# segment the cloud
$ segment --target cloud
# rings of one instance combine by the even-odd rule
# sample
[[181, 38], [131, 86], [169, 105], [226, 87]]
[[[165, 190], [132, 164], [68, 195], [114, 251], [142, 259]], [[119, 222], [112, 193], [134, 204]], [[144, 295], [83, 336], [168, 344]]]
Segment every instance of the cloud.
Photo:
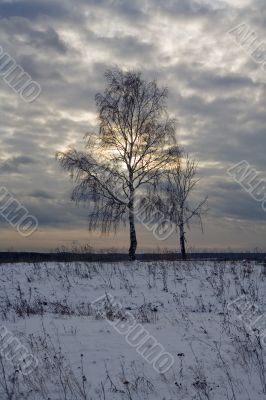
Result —
[[38, 0], [38, 1], [31, 0], [7, 1], [3, 0], [0, 5], [0, 17], [5, 18], [10, 18], [16, 16], [27, 18], [30, 22], [34, 18], [42, 16], [59, 17], [61, 18], [69, 14], [68, 13], [63, 5], [63, 2], [58, 2], [56, 3], [52, 1], [42, 1]]
[[54, 196], [50, 193], [46, 191], [42, 190], [36, 190], [29, 194], [30, 197], [33, 197], [38, 199], [42, 199], [49, 200], [54, 199]]
[[0, 164], [0, 173], [7, 173], [5, 172], [14, 173], [23, 173], [20, 170], [21, 167], [32, 165], [36, 163], [36, 161], [32, 158], [28, 156], [16, 156], [18, 157], [13, 157], [6, 160], [1, 163]]

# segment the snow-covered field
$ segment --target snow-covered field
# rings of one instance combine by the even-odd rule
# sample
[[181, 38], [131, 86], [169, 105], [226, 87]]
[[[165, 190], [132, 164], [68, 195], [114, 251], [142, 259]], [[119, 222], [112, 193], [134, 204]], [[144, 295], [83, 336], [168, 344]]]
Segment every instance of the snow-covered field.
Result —
[[[255, 400], [266, 399], [266, 350], [265, 344], [266, 324], [262, 324], [263, 314], [266, 310], [266, 265], [244, 261], [239, 263], [207, 262], [174, 262], [109, 264], [63, 263], [1, 265], [0, 270], [0, 334], [0, 399], [69, 400], [171, 399], [224, 399]], [[167, 372], [161, 373], [137, 351], [138, 343], [132, 343], [113, 326], [121, 319], [131, 330], [133, 325], [128, 323], [129, 316], [152, 337], [157, 340], [162, 348], [173, 356], [174, 364]], [[4, 335], [8, 332], [9, 336], [25, 346], [24, 350], [36, 357], [39, 365], [26, 372], [16, 350], [12, 341], [6, 347]], [[110, 300], [124, 307], [118, 311]], [[95, 306], [94, 302], [103, 295], [104, 299]], [[228, 307], [229, 303], [242, 297], [239, 301]]]

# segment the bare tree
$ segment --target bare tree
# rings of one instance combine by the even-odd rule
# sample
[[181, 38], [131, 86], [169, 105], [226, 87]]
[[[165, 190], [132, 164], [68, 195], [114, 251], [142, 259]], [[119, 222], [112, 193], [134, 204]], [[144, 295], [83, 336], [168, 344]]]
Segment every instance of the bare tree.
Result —
[[202, 214], [206, 212], [207, 196], [196, 205], [191, 205], [190, 197], [200, 179], [196, 179], [197, 165], [195, 161], [190, 159], [188, 155], [183, 155], [183, 157], [176, 157], [174, 161], [170, 164], [168, 169], [164, 173], [164, 178], [161, 183], [159, 191], [155, 192], [154, 191], [150, 192], [148, 198], [142, 201], [142, 206], [145, 202], [149, 203], [146, 209], [146, 215], [156, 215], [156, 209], [164, 215], [165, 219], [170, 221], [176, 228], [176, 230], [179, 234], [180, 247], [182, 259], [186, 259], [186, 236], [185, 227], [188, 227], [192, 219], [198, 219], [202, 229]]
[[139, 72], [124, 72], [118, 68], [105, 72], [107, 83], [105, 91], [95, 96], [99, 122], [99, 135], [87, 135], [85, 151], [80, 151], [73, 149], [58, 153], [57, 157], [62, 167], [70, 173], [75, 183], [72, 195], [73, 201], [93, 202], [93, 210], [89, 216], [89, 229], [93, 230], [99, 228], [104, 232], [108, 232], [112, 229], [116, 230], [121, 223], [129, 222], [130, 232], [130, 239], [129, 258], [134, 261], [137, 247], [137, 240], [135, 224], [135, 201], [136, 195], [144, 194], [148, 187], [155, 189], [164, 170], [175, 154], [175, 120], [169, 118], [166, 110], [167, 88], [159, 88], [156, 81], [148, 82], [142, 79]]

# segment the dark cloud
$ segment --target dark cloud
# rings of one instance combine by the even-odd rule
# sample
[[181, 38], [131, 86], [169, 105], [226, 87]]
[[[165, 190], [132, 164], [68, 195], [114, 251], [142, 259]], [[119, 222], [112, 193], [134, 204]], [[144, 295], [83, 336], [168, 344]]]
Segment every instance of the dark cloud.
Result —
[[160, 11], [165, 13], [172, 17], [174, 16], [177, 18], [181, 19], [184, 17], [188, 17], [192, 18], [205, 16], [211, 14], [216, 9], [214, 2], [208, 2], [193, 0], [180, 0], [178, 1], [170, 0], [167, 2], [161, 2], [160, 0], [156, 0], [154, 3]]
[[2, 1], [0, 5], [0, 18], [8, 18], [16, 16], [23, 17], [31, 20], [37, 17], [44, 16], [57, 17], [61, 18], [68, 14], [64, 6], [64, 2], [42, 1], [38, 0], [36, 1], [32, 0], [32, 1], [28, 0], [28, 1], [21, 0], [19, 1]]
[[54, 199], [54, 196], [50, 193], [43, 190], [36, 190], [29, 194], [30, 197], [33, 197], [39, 199], [39, 198], [43, 199], [47, 199], [49, 200]]
[[43, 31], [37, 30], [30, 30], [30, 29], [22, 34], [20, 34], [20, 38], [24, 39], [26, 44], [29, 46], [34, 46], [36, 49], [41, 50], [54, 49], [58, 53], [65, 54], [67, 50], [67, 46], [60, 38], [57, 32], [52, 28], [50, 27]]
[[[58, 53], [65, 54], [67, 50], [67, 46], [65, 42], [61, 39], [57, 31], [53, 27], [48, 24], [41, 30], [39, 25], [33, 26], [30, 24], [28, 19], [24, 18], [12, 17], [14, 18], [2, 20], [1, 24], [4, 35], [9, 36], [12, 42], [15, 46], [19, 46], [24, 50], [20, 53], [25, 54], [25, 49], [32, 50], [37, 49], [38, 51], [53, 50]], [[20, 48], [16, 48], [17, 51]]]
[[28, 156], [16, 156], [18, 157], [13, 157], [6, 160], [1, 163], [0, 164], [0, 173], [7, 173], [5, 172], [11, 173], [15, 172], [16, 173], [22, 173], [21, 167], [22, 169], [25, 165], [26, 166], [32, 165], [36, 163], [36, 160]]

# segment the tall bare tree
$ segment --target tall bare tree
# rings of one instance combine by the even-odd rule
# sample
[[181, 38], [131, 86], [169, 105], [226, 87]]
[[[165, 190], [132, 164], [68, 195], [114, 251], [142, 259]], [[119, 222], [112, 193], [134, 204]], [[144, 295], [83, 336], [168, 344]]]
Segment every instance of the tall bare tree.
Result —
[[124, 72], [119, 69], [107, 70], [105, 75], [107, 82], [105, 91], [95, 96], [99, 122], [99, 135], [86, 135], [85, 152], [74, 149], [58, 153], [57, 157], [62, 167], [69, 172], [75, 183], [72, 195], [73, 201], [93, 202], [93, 210], [89, 216], [89, 230], [100, 228], [104, 232], [108, 232], [112, 229], [116, 230], [121, 223], [129, 222], [130, 234], [129, 258], [134, 261], [137, 247], [137, 240], [135, 222], [135, 203], [136, 195], [143, 195], [148, 187], [156, 188], [160, 177], [168, 164], [175, 156], [175, 120], [169, 118], [166, 109], [167, 89], [158, 87], [156, 81], [146, 82], [139, 72]]
[[179, 236], [179, 240], [182, 259], [186, 260], [186, 233], [185, 228], [188, 227], [192, 219], [198, 219], [202, 229], [202, 216], [207, 210], [207, 196], [197, 204], [191, 205], [191, 195], [199, 181], [196, 177], [197, 169], [197, 165], [195, 161], [188, 157], [190, 156], [180, 153], [180, 157], [176, 157], [164, 172], [164, 178], [161, 182], [160, 189], [155, 192], [153, 191], [149, 193], [148, 199], [143, 199], [142, 204], [147, 202], [146, 214], [156, 216], [156, 211], [158, 211], [164, 215], [164, 221], [167, 220], [174, 225]]

